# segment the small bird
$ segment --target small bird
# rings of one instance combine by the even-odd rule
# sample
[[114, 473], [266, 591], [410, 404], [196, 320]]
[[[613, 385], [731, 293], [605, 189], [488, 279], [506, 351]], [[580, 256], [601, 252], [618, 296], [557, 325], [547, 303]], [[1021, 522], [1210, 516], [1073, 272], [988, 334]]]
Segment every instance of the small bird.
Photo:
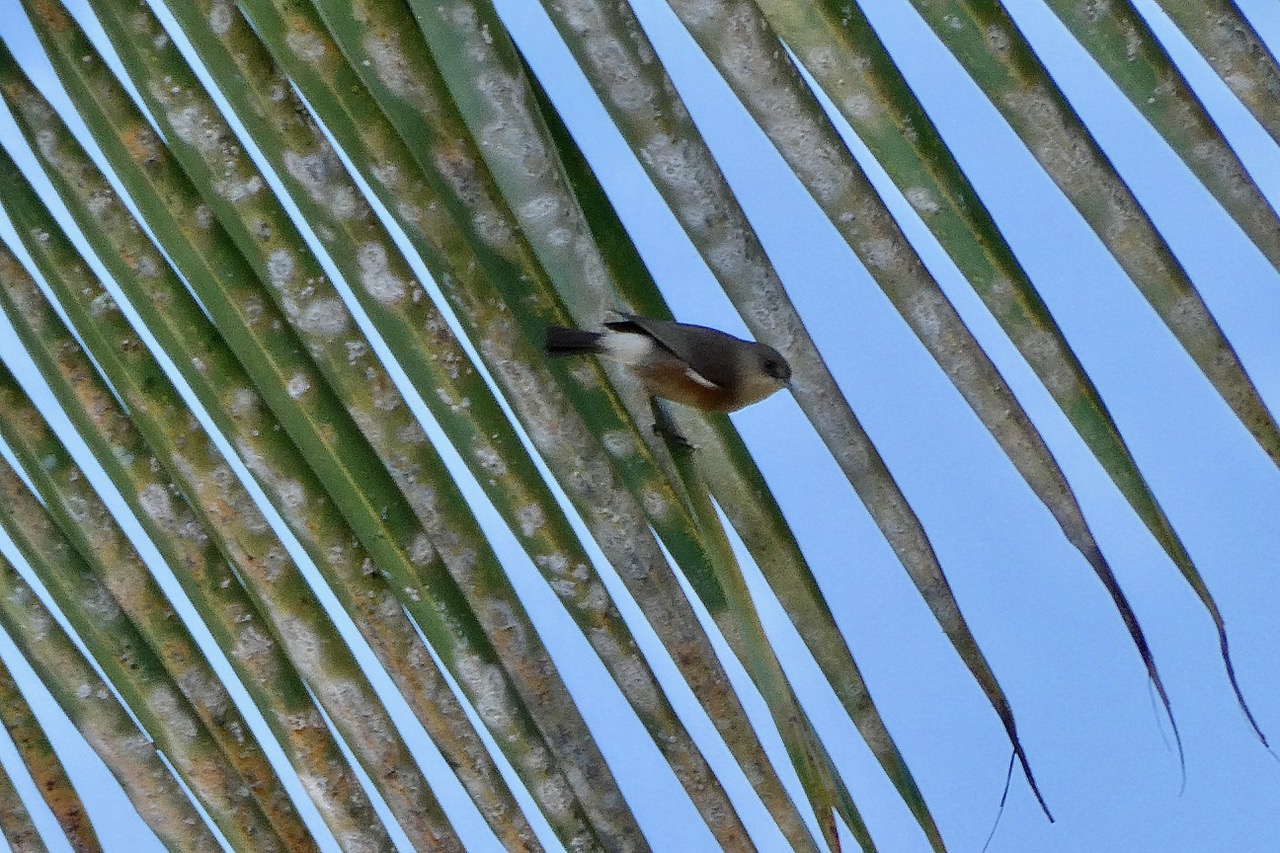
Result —
[[623, 319], [604, 323], [604, 331], [598, 332], [555, 326], [546, 329], [545, 351], [552, 356], [596, 354], [628, 367], [653, 396], [716, 412], [732, 412], [761, 400], [786, 386], [792, 376], [789, 364], [776, 350], [766, 345], [740, 339], [712, 328], [623, 314]]

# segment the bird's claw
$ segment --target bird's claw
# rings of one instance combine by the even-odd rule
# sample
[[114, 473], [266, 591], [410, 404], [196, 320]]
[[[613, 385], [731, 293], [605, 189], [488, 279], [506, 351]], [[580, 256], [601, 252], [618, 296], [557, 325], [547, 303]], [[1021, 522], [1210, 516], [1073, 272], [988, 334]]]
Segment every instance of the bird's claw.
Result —
[[690, 451], [695, 450], [694, 445], [687, 439], [669, 422], [665, 424], [657, 420], [653, 425], [653, 431], [655, 435], [683, 450]]
[[656, 436], [662, 439], [675, 448], [688, 452], [694, 451], [695, 447], [679, 430], [671, 416], [656, 398], [651, 398], [651, 405], [654, 416], [653, 431]]

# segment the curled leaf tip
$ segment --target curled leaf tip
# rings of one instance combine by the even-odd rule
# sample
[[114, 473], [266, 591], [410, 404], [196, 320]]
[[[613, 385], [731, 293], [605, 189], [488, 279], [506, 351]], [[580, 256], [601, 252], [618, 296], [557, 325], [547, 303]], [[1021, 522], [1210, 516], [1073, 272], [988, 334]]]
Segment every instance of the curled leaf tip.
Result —
[[1258, 723], [1246, 701], [1236, 675], [1233, 662], [1229, 651], [1227, 635], [1225, 629], [1225, 625], [1219, 620], [1217, 625], [1221, 654], [1229, 681], [1238, 703], [1255, 734], [1264, 747], [1280, 762], [1280, 757], [1275, 754], [1271, 747], [1267, 737]]
[[980, 852], [985, 853], [993, 839], [1004, 811], [1011, 785], [1012, 776], [1017, 755], [1016, 751], [1011, 751], [1006, 777], [995, 820]]
[[1020, 741], [1015, 738], [1013, 743], [1015, 755], [1021, 765], [1032, 792], [1046, 817], [1050, 823], [1054, 823], [1055, 819], [1052, 814], [1031, 770], [1028, 760], [1022, 748]]

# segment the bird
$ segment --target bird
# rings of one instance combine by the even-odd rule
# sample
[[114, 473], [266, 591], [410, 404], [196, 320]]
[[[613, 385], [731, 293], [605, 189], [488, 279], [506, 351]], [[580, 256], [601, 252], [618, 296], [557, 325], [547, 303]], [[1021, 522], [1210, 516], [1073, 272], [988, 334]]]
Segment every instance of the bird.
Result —
[[733, 412], [762, 400], [789, 384], [792, 368], [781, 354], [768, 345], [740, 339], [713, 328], [625, 314], [620, 319], [603, 323], [602, 332], [552, 325], [546, 329], [545, 350], [549, 356], [597, 355], [625, 366], [640, 380], [649, 395], [684, 404], [709, 412]]

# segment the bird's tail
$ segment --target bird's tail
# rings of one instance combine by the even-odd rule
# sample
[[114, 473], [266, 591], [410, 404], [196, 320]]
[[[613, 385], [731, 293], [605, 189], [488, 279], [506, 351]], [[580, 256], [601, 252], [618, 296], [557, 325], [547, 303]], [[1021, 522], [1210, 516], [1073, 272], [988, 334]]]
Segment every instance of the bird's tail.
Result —
[[545, 338], [545, 349], [548, 355], [555, 356], [566, 356], [570, 355], [599, 353], [602, 349], [600, 342], [602, 337], [601, 333], [559, 326], [550, 326], [546, 329]]

